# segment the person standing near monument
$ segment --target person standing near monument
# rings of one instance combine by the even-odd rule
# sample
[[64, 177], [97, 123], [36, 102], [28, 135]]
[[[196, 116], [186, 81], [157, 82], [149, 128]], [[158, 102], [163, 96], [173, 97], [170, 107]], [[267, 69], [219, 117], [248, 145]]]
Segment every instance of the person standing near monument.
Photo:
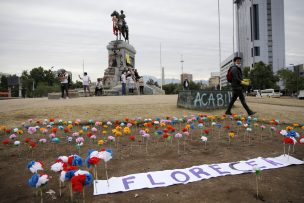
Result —
[[64, 97], [64, 90], [66, 93], [66, 99], [69, 99], [68, 90], [68, 74], [65, 70], [61, 70], [63, 71], [58, 75], [59, 77], [59, 79], [61, 83], [61, 99], [65, 98]]
[[126, 75], [124, 71], [123, 70], [121, 77], [122, 91], [122, 95], [126, 95]]
[[226, 115], [230, 115], [232, 114], [231, 111], [233, 105], [239, 96], [241, 103], [249, 115], [253, 115], [257, 112], [252, 111], [248, 106], [245, 100], [245, 98], [243, 92], [243, 88], [242, 84], [244, 84], [243, 80], [243, 76], [241, 66], [241, 62], [242, 58], [240, 57], [234, 57], [233, 62], [235, 63], [231, 66], [230, 70], [231, 74], [231, 84], [233, 95], [228, 107], [225, 113]]
[[144, 93], [144, 81], [142, 76], [141, 76], [138, 81], [140, 90], [140, 94], [143, 95]]
[[83, 82], [83, 86], [85, 95], [86, 98], [87, 94], [86, 96], [86, 91], [87, 89], [89, 93], [89, 97], [91, 94], [89, 84], [91, 83], [91, 79], [90, 78], [87, 74], [87, 72], [84, 72], [84, 76], [81, 78], [79, 74], [78, 77], [79, 75], [79, 80], [80, 78]]
[[187, 78], [186, 77], [183, 83], [183, 86], [184, 90], [189, 90], [189, 82]]

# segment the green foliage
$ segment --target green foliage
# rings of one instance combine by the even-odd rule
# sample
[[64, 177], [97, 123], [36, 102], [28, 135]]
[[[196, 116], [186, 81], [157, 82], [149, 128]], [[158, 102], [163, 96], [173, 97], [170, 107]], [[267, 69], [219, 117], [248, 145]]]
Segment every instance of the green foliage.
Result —
[[181, 84], [173, 83], [169, 83], [171, 84], [167, 84], [162, 86], [163, 90], [165, 90], [165, 94], [179, 94], [177, 93], [183, 89], [183, 88]]
[[47, 82], [40, 82], [37, 86], [35, 90], [30, 92], [29, 91], [28, 97], [47, 97], [48, 95], [48, 93], [55, 92], [60, 92], [60, 88], [59, 84], [57, 85], [50, 86]]
[[27, 97], [40, 97], [47, 96], [47, 93], [55, 91], [60, 91], [60, 83], [56, 77], [54, 75], [51, 70], [46, 70], [42, 68], [44, 67], [40, 67], [36, 68], [33, 68], [30, 72], [26, 71], [26, 70], [22, 72], [21, 79], [21, 83], [22, 81], [23, 88], [25, 88]]
[[199, 83], [196, 83], [192, 81], [190, 81], [189, 88], [191, 90], [200, 90], [201, 86]]
[[270, 65], [266, 65], [262, 62], [259, 62], [255, 64], [253, 69], [250, 71], [249, 76], [251, 83], [253, 89], [264, 89], [275, 88], [276, 86], [276, 82], [280, 81], [279, 80], [279, 78], [273, 74], [272, 69]]
[[8, 91], [7, 78], [6, 76], [2, 75], [0, 85], [0, 91], [7, 92]]
[[160, 87], [157, 81], [152, 80], [154, 79], [149, 78], [149, 79], [146, 83], [147, 85], [151, 85], [154, 86], [152, 85], [159, 87]]
[[73, 81], [71, 81], [70, 89], [82, 88], [83, 86], [82, 82], [77, 80], [76, 79], [76, 83], [73, 83]]
[[250, 71], [250, 67], [244, 67], [243, 70], [243, 78], [247, 78], [247, 80], [250, 76], [249, 75]]
[[299, 90], [303, 90], [304, 88], [304, 78], [302, 77], [298, 77], [298, 75], [294, 72], [288, 69], [282, 69], [277, 72], [277, 76], [282, 80], [286, 90], [290, 93], [296, 92]]

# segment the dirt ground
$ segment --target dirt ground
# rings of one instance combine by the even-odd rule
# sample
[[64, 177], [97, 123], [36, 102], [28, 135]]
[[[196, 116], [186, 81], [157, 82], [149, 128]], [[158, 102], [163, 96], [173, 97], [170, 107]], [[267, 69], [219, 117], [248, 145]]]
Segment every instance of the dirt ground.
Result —
[[[40, 202], [40, 198], [35, 196], [35, 190], [27, 185], [27, 181], [32, 175], [26, 167], [28, 161], [33, 159], [42, 161], [45, 165], [45, 173], [51, 176], [49, 183], [43, 188], [44, 196], [44, 202], [70, 202], [67, 183], [62, 189], [63, 193], [59, 198], [58, 175], [51, 171], [50, 167], [55, 161], [59, 155], [68, 155], [76, 153], [85, 158], [89, 149], [99, 149], [105, 147], [111, 147], [114, 155], [108, 166], [109, 177], [152, 171], [186, 168], [197, 165], [237, 161], [260, 157], [274, 157], [283, 154], [282, 136], [278, 134], [278, 130], [285, 129], [286, 124], [276, 126], [277, 130], [271, 134], [269, 120], [276, 119], [289, 124], [298, 123], [304, 126], [304, 101], [288, 98], [247, 98], [248, 104], [253, 110], [259, 112], [255, 115], [259, 120], [258, 124], [267, 126], [261, 137], [262, 130], [254, 127], [250, 137], [243, 141], [245, 130], [241, 129], [230, 145], [228, 141], [227, 131], [223, 128], [219, 132], [207, 122], [205, 128], [210, 130], [206, 150], [200, 139], [201, 132], [195, 123], [195, 129], [191, 131], [191, 136], [186, 139], [185, 146], [181, 145], [181, 153], [177, 154], [177, 144], [176, 140], [166, 143], [163, 139], [152, 136], [146, 153], [145, 145], [139, 137], [138, 128], [132, 127], [131, 132], [137, 137], [131, 151], [129, 136], [122, 136], [118, 147], [113, 144], [106, 143], [101, 147], [91, 141], [84, 135], [85, 140], [84, 145], [78, 152], [74, 143], [70, 144], [66, 142], [66, 137], [63, 133], [56, 135], [62, 139], [60, 143], [54, 144], [50, 143], [47, 135], [48, 142], [44, 145], [40, 144], [30, 152], [28, 145], [23, 144], [24, 138], [29, 137], [36, 141], [43, 136], [40, 132], [31, 136], [26, 133], [18, 138], [23, 143], [18, 147], [2, 144], [3, 139], [8, 139], [9, 135], [1, 132], [0, 161], [0, 202]], [[144, 189], [121, 193], [93, 196], [93, 185], [85, 188], [85, 202], [92, 202], [185, 202], [289, 202], [304, 202], [304, 165], [299, 165], [278, 169], [262, 171], [260, 182], [260, 199], [255, 198], [255, 174], [248, 174], [219, 177], [186, 184], [152, 189]], [[0, 126], [15, 127], [22, 128], [21, 123], [26, 122], [30, 119], [34, 121], [52, 118], [74, 121], [79, 118], [84, 121], [90, 119], [97, 121], [132, 119], [138, 117], [155, 119], [175, 116], [179, 117], [202, 114], [221, 116], [225, 110], [218, 110], [203, 112], [184, 109], [176, 107], [177, 95], [157, 96], [92, 97], [63, 100], [48, 100], [47, 98], [31, 99], [0, 100]], [[297, 144], [291, 155], [304, 161], [304, 145]], [[238, 131], [234, 120], [232, 124], [229, 118], [221, 122], [223, 126], [230, 125], [234, 131]], [[238, 101], [233, 109], [233, 113], [244, 114], [244, 110]], [[98, 172], [100, 179], [105, 179], [105, 172], [101, 163]], [[97, 134], [97, 140], [106, 138], [111, 133], [102, 136], [100, 127]], [[50, 189], [54, 190], [56, 199], [52, 200], [51, 196], [45, 193]], [[75, 202], [83, 202], [82, 194], [75, 194]], [[303, 136], [304, 130], [296, 127], [297, 132]], [[179, 124], [173, 127], [179, 132], [180, 126]], [[78, 131], [78, 126], [72, 129]], [[81, 168], [87, 170], [86, 165]]]

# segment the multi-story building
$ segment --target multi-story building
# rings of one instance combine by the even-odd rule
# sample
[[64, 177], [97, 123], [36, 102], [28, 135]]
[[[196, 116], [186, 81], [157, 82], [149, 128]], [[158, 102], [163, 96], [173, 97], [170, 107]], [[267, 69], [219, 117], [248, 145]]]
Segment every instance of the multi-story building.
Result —
[[212, 88], [217, 89], [220, 83], [220, 72], [211, 72], [211, 77], [209, 79], [208, 84], [209, 82], [209, 87], [214, 87]]
[[252, 67], [257, 62], [261, 61], [272, 66], [274, 74], [280, 69], [285, 67], [285, 41], [284, 18], [284, 0], [235, 0], [236, 8], [236, 21], [237, 47], [238, 51], [242, 53], [243, 59], [243, 67], [247, 66]]

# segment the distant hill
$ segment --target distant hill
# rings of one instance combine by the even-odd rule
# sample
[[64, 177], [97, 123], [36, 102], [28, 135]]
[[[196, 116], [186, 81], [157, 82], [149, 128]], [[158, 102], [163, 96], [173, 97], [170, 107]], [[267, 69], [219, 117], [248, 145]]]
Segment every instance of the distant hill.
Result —
[[[157, 81], [159, 85], [161, 83], [161, 79], [158, 78], [154, 76], [147, 75], [143, 75], [143, 78], [146, 83], [149, 79], [152, 79], [153, 81]], [[176, 83], [180, 83], [180, 80], [175, 78], [166, 78], [165, 80], [165, 84]], [[202, 82], [204, 84], [208, 84], [208, 81], [204, 80], [196, 80], [193, 82]]]

